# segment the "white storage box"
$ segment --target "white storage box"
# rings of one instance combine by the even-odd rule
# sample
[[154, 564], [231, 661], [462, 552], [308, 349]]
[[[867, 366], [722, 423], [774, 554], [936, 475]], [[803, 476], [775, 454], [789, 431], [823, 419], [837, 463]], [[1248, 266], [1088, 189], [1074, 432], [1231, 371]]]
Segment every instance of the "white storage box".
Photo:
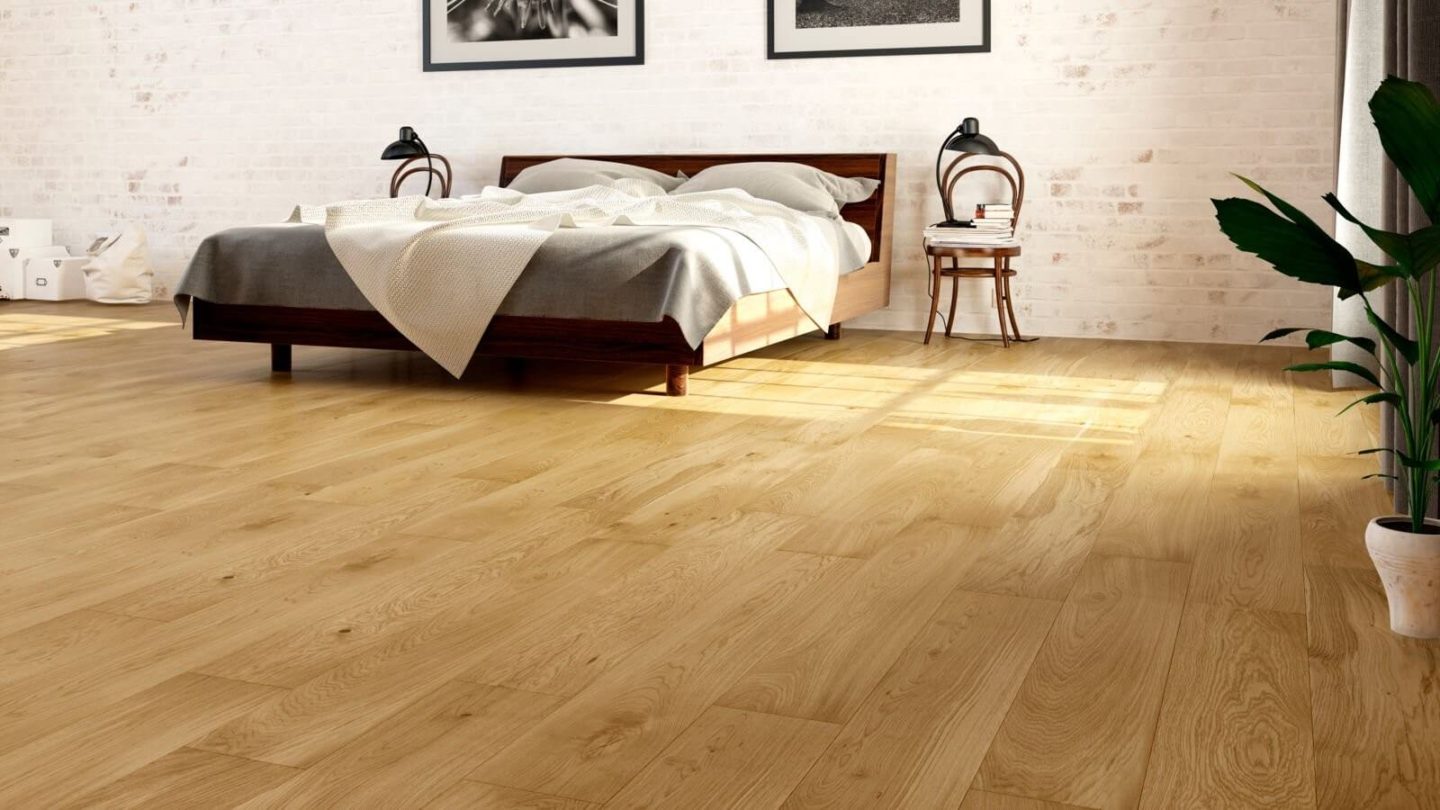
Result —
[[26, 288], [26, 298], [36, 300], [59, 301], [85, 298], [86, 292], [84, 268], [89, 261], [87, 257], [68, 258], [30, 258], [25, 264]]
[[20, 300], [26, 298], [26, 263], [32, 259], [68, 258], [70, 254], [66, 248], [55, 246], [32, 248], [0, 248], [0, 300]]
[[42, 248], [53, 244], [52, 220], [42, 219], [22, 219], [0, 218], [0, 250], [11, 248]]

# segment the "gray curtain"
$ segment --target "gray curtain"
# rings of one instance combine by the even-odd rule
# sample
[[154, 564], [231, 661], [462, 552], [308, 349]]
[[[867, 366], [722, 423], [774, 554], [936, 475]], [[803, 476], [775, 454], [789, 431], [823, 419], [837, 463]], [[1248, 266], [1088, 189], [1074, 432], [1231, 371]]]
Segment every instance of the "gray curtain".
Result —
[[[1440, 0], [1339, 0], [1341, 60], [1338, 81], [1340, 119], [1337, 176], [1338, 194], [1357, 215], [1388, 230], [1407, 232], [1429, 224], [1405, 183], [1384, 156], [1367, 110], [1368, 99], [1381, 80], [1388, 74], [1425, 83], [1440, 93]], [[1382, 314], [1404, 332], [1412, 335], [1410, 314], [1412, 303], [1405, 288], [1390, 284], [1378, 299]], [[1372, 333], [1358, 301], [1337, 302], [1334, 311], [1334, 330], [1343, 334]], [[1339, 220], [1336, 237], [1361, 258], [1374, 261], [1384, 258], [1356, 227]], [[1382, 416], [1383, 444], [1393, 447], [1398, 425], [1392, 410]], [[1368, 354], [1336, 351], [1335, 357], [1374, 365]], [[1397, 511], [1407, 509], [1407, 494], [1398, 486], [1395, 490]], [[1356, 381], [1342, 374], [1335, 379], [1336, 386], [1353, 385]], [[1394, 474], [1394, 461], [1386, 456], [1387, 472]], [[1433, 508], [1440, 507], [1440, 497]]]

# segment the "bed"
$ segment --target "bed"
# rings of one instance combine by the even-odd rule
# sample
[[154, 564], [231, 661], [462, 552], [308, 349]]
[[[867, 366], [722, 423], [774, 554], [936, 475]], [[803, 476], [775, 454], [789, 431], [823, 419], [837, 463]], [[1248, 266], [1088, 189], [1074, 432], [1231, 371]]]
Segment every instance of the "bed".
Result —
[[[480, 342], [476, 355], [505, 357], [656, 364], [665, 368], [666, 392], [673, 397], [686, 395], [689, 371], [816, 331], [815, 325], [800, 309], [787, 289], [741, 296], [695, 347], [672, 317], [649, 321], [497, 314]], [[601, 156], [590, 158], [694, 175], [709, 167], [730, 163], [768, 161], [802, 163], [840, 176], [877, 178], [881, 184], [871, 199], [843, 207], [841, 217], [864, 231], [871, 248], [869, 263], [840, 277], [829, 338], [838, 340], [842, 323], [888, 306], [890, 294], [896, 159], [894, 154], [797, 154], [785, 155]], [[374, 310], [320, 306], [279, 306], [211, 300], [199, 293], [190, 300], [194, 339], [270, 344], [272, 372], [287, 373], [293, 368], [293, 345], [414, 351], [416, 347]], [[555, 156], [506, 156], [502, 162], [500, 184], [505, 186], [524, 169], [554, 160]]]

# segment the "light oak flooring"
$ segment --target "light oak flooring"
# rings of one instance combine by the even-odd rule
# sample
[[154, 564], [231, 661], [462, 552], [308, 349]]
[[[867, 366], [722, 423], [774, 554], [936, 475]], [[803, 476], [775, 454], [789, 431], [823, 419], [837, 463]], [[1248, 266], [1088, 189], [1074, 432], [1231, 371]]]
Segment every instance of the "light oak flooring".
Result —
[[0, 807], [911, 808], [1034, 810], [1137, 808], [1400, 808], [1440, 806], [1440, 646], [1390, 636], [1383, 594], [1363, 552], [1362, 527], [1387, 504], [1358, 449], [1375, 445], [1373, 416], [1332, 416], [1350, 397], [1280, 371], [1295, 349], [1053, 340], [1012, 348], [954, 341], [924, 348], [916, 335], [854, 332], [838, 343], [805, 338], [695, 374], [688, 399], [660, 397], [661, 374], [649, 368], [492, 363], [458, 383], [420, 356], [298, 348], [294, 376], [271, 378], [265, 347], [190, 342], [168, 304], [131, 309], [0, 303]]

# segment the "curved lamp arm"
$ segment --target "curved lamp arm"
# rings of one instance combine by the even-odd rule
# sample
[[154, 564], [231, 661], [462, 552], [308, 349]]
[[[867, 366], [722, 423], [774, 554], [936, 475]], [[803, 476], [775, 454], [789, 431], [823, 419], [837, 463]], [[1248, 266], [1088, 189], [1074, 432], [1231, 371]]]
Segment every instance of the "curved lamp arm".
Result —
[[949, 198], [945, 193], [945, 186], [942, 176], [942, 165], [947, 146], [955, 136], [961, 133], [961, 126], [957, 128], [943, 139], [936, 158], [935, 171], [935, 181], [937, 189], [941, 196], [945, 220], [948, 223], [954, 221], [952, 204]]
[[429, 172], [427, 179], [427, 188], [424, 196], [429, 197], [432, 191], [434, 174], [434, 165], [431, 153], [424, 141], [416, 133], [415, 140], [423, 152], [427, 162], [427, 168]]

